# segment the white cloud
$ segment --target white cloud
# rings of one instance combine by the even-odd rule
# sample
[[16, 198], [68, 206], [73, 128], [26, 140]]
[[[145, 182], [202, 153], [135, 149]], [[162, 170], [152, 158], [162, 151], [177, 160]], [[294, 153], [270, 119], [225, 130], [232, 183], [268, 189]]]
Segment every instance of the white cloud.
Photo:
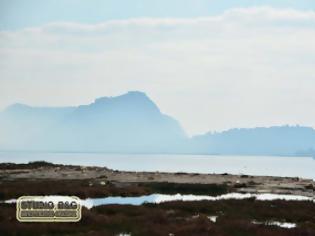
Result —
[[314, 96], [315, 78], [315, 11], [282, 10], [266, 7], [229, 10], [218, 16], [188, 19], [135, 19], [105, 22], [101, 24], [87, 25], [65, 22], [16, 31], [0, 31], [0, 107], [19, 101], [37, 105], [59, 105], [88, 103], [95, 97], [122, 93], [128, 90], [143, 90], [157, 102], [162, 111], [177, 118], [188, 132], [196, 133], [233, 127], [269, 125], [289, 123], [315, 126]]

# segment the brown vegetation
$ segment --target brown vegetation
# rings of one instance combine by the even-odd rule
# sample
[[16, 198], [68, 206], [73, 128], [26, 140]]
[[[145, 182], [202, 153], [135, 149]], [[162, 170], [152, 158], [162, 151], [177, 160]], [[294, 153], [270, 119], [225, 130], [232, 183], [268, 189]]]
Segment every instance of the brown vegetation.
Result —
[[[147, 204], [140, 206], [131, 206], [111, 205], [95, 207], [90, 210], [83, 208], [83, 219], [78, 223], [20, 223], [15, 220], [15, 205], [0, 204], [0, 235], [109, 235], [117, 235], [120, 233], [131, 233], [131, 235], [189, 235], [248, 236], [258, 235], [261, 236], [271, 236], [275, 235], [280, 236], [315, 236], [315, 204], [310, 202], [262, 201], [256, 201], [252, 199], [246, 200], [229, 200], [213, 202], [206, 201], [198, 202], [172, 202], [161, 204]], [[256, 225], [252, 223], [253, 220], [264, 221], [272, 220], [298, 223], [298, 227], [293, 229], [284, 229], [276, 226]], [[217, 222], [212, 222], [206, 217], [215, 215], [218, 216]]]
[[[16, 220], [15, 213], [15, 205], [0, 203], [0, 235], [85, 235], [117, 235], [121, 233], [128, 233], [134, 235], [192, 235], [201, 236], [205, 235], [232, 236], [315, 236], [315, 204], [311, 202], [285, 201], [258, 201], [252, 199], [233, 200], [190, 202], [171, 202], [160, 204], [147, 204], [139, 206], [123, 205], [111, 205], [95, 207], [90, 210], [84, 208], [81, 221], [77, 223], [21, 223]], [[114, 171], [104, 168], [56, 165], [44, 162], [36, 162], [28, 164], [12, 164], [4, 163], [0, 165], [0, 199], [7, 199], [16, 198], [22, 195], [75, 195], [81, 198], [113, 196], [136, 196], [154, 193], [175, 194], [175, 193], [209, 195], [218, 195], [233, 191], [245, 192], [249, 189], [283, 191], [293, 193], [302, 193], [314, 196], [314, 182], [306, 180], [288, 178], [218, 175], [211, 175], [176, 173], [164, 173], [124, 172]], [[260, 222], [271, 221], [288, 222], [297, 223], [297, 228], [291, 229], [284, 229], [279, 227], [253, 224], [253, 219]], [[207, 216], [218, 216], [216, 223], [212, 222]], [[164, 182], [169, 179], [175, 182]]]
[[20, 180], [0, 181], [0, 200], [6, 200], [19, 197], [25, 195], [74, 195], [81, 198], [94, 197], [117, 196], [138, 196], [156, 193], [171, 194], [181, 193], [182, 194], [194, 194], [217, 195], [227, 193], [228, 189], [225, 185], [207, 184], [184, 184], [168, 183], [164, 182], [160, 183], [152, 182], [154, 183], [125, 183], [127, 184], [111, 182], [100, 179], [74, 180]]

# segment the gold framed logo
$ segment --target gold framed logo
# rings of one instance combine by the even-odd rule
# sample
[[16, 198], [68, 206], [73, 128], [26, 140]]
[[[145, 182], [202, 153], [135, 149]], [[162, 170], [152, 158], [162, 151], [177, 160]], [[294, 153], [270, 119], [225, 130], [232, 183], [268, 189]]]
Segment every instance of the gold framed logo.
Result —
[[16, 204], [16, 217], [19, 222], [77, 222], [81, 220], [82, 208], [81, 201], [78, 197], [74, 196], [23, 196], [18, 198]]

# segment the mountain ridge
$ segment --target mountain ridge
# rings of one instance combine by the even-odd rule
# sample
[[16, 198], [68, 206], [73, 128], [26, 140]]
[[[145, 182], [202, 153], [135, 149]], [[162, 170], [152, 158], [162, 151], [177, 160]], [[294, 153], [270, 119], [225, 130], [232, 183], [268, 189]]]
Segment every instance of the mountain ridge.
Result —
[[278, 126], [247, 128], [235, 128], [219, 132], [209, 132], [189, 138], [177, 120], [161, 112], [157, 105], [143, 92], [131, 91], [120, 96], [110, 97], [98, 97], [91, 103], [86, 105], [59, 107], [35, 107], [19, 103], [10, 106], [0, 113], [0, 149], [43, 149], [65, 151], [90, 151], [132, 153], [176, 153], [199, 154], [246, 155], [313, 155], [315, 148], [315, 131], [312, 127], [296, 126]]
[[[82, 105], [74, 107], [33, 107], [22, 104], [13, 105], [6, 109], [2, 114], [2, 129], [6, 131], [0, 141], [8, 141], [0, 144], [0, 148], [7, 146], [14, 148], [23, 149], [31, 147], [34, 149], [41, 147], [45, 149], [53, 149], [62, 150], [67, 149], [83, 151], [102, 151], [119, 152], [121, 149], [124, 152], [135, 152], [139, 151], [148, 152], [171, 152], [178, 144], [182, 140], [186, 138], [186, 134], [177, 121], [171, 117], [163, 114], [155, 104], [144, 92], [132, 91], [116, 97], [102, 97], [87, 105]], [[21, 137], [18, 133], [22, 130], [25, 131]], [[18, 147], [14, 147], [16, 142]]]

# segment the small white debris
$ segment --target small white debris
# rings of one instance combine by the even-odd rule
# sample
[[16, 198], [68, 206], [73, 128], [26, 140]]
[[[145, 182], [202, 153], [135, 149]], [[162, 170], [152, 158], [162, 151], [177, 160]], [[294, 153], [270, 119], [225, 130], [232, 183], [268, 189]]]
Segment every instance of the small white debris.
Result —
[[218, 216], [209, 216], [207, 217], [211, 222], [216, 223]]
[[106, 182], [105, 181], [101, 181], [100, 184], [100, 185], [104, 185], [102, 186], [106, 185]]
[[200, 216], [198, 213], [197, 215], [193, 215], [192, 218], [193, 219], [199, 218]]
[[283, 222], [275, 221], [271, 221], [263, 222], [255, 221], [255, 220], [251, 222], [254, 224], [260, 224], [268, 226], [277, 226], [283, 228], [291, 229], [292, 228], [296, 228], [296, 223]]
[[288, 229], [292, 228], [296, 228], [296, 224], [295, 223], [281, 222], [269, 222], [265, 225], [277, 226], [283, 228], [288, 228]]

